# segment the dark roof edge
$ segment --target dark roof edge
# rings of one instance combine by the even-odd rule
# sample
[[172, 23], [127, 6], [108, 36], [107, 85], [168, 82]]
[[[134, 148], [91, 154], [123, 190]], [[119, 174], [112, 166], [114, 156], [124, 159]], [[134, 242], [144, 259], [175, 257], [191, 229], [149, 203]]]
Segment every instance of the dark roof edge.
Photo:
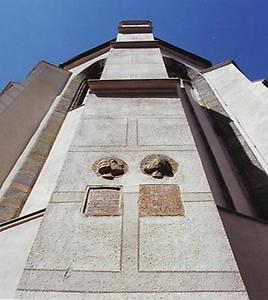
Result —
[[[197, 55], [183, 49], [175, 46], [167, 42], [156, 37], [154, 38], [158, 41], [160, 46], [162, 45], [173, 50], [174, 51], [179, 52], [184, 55], [190, 57], [194, 60], [200, 63], [201, 63], [204, 68], [208, 68], [212, 66], [211, 62]], [[81, 53], [82, 54], [77, 55], [66, 61], [60, 64], [59, 65], [60, 68], [63, 68], [70, 64], [74, 63], [74, 62], [87, 56], [103, 49], [110, 46], [110, 43], [116, 41], [116, 38], [114, 38], [110, 40], [97, 46], [86, 51]]]
[[39, 60], [32, 68], [21, 82], [11, 81], [10, 81], [4, 86], [2, 90], [0, 90], [0, 96], [1, 96], [11, 87], [15, 84], [19, 84], [22, 85], [26, 82], [28, 78], [41, 64], [45, 64], [48, 66], [58, 70], [58, 71], [63, 72], [69, 73], [70, 76], [72, 74], [67, 70], [58, 67], [58, 66], [48, 62], [44, 60]]
[[167, 47], [186, 56], [188, 56], [202, 64], [205, 68], [208, 68], [212, 66], [212, 63], [208, 60], [201, 57], [188, 51], [173, 45], [165, 41], [160, 39], [157, 37], [154, 38], [158, 40], [160, 46], [162, 45]]
[[262, 84], [268, 88], [268, 80], [266, 79], [264, 79], [260, 82], [262, 82]]
[[59, 65], [60, 68], [63, 68], [68, 65], [73, 63], [74, 62], [91, 54], [98, 51], [110, 46], [110, 43], [116, 40], [116, 38], [114, 38], [110, 40], [97, 46], [86, 51], [81, 53], [82, 54], [77, 55], [66, 61], [60, 64]]

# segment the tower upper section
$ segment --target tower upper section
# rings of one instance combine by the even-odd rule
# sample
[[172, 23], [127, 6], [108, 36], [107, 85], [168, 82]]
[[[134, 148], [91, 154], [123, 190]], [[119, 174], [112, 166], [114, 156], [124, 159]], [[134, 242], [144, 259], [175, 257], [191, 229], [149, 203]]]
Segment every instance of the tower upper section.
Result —
[[168, 76], [158, 44], [154, 40], [152, 29], [152, 25], [150, 21], [122, 21], [119, 25], [117, 39], [110, 51], [100, 80], [111, 80], [134, 79], [166, 79]]
[[118, 29], [119, 33], [152, 33], [152, 25], [151, 21], [147, 20], [129, 20], [125, 21], [120, 21]]
[[146, 20], [142, 21], [134, 20], [136, 21], [123, 21], [119, 23], [117, 39], [116, 41], [118, 42], [133, 41], [152, 41], [154, 40], [152, 23], [150, 21]]

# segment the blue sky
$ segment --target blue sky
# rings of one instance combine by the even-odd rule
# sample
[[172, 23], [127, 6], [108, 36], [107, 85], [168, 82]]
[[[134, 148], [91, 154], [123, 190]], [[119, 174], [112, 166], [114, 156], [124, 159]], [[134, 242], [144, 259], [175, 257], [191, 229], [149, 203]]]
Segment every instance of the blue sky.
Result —
[[116, 36], [118, 21], [126, 19], [150, 19], [153, 23], [155, 36], [203, 57], [216, 63], [229, 59], [235, 60], [248, 77], [253, 80], [264, 78], [268, 78], [268, 19], [267, 15], [268, 7], [268, 0], [110, 0], [0, 0], [0, 35], [1, 39], [0, 58], [0, 91], [10, 81], [22, 81], [39, 60], [44, 60], [56, 65], [74, 56]]

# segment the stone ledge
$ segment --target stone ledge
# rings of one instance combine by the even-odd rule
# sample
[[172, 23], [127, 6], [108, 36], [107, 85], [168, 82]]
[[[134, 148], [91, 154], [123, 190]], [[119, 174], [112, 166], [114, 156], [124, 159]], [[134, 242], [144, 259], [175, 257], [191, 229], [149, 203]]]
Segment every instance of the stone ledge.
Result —
[[177, 90], [177, 79], [120, 79], [116, 80], [89, 80], [88, 82], [91, 92], [101, 97], [117, 97], [126, 95], [129, 97], [139, 97], [143, 96], [152, 97], [178, 97]]
[[6, 222], [0, 224], [0, 232], [11, 228], [22, 224], [33, 220], [42, 217], [44, 214], [46, 209], [42, 209], [37, 211], [36, 211], [32, 213], [25, 215], [21, 217], [15, 218]]
[[133, 41], [115, 42], [111, 42], [111, 47], [114, 48], [159, 48], [159, 46], [158, 41], [154, 40], [150, 41]]
[[194, 291], [188, 292], [153, 292], [141, 293], [137, 292], [132, 293], [124, 292], [120, 293], [116, 292], [106, 293], [95, 293], [87, 292], [83, 293], [77, 292], [72, 292], [67, 294], [63, 292], [57, 292], [29, 291], [20, 291], [17, 295], [17, 297], [25, 299], [38, 299], [42, 298], [49, 299], [63, 298], [67, 297], [68, 299], [79, 300], [82, 296], [84, 300], [88, 299], [101, 300], [111, 300], [128, 299], [137, 300], [141, 299], [152, 300], [164, 300], [162, 299], [171, 300], [219, 300], [226, 299], [239, 300], [243, 300], [248, 299], [246, 292], [198, 292]]
[[121, 33], [127, 34], [140, 33], [152, 33], [152, 27], [150, 26], [145, 27], [147, 26], [142, 27], [144, 26], [140, 26], [124, 27], [120, 26], [118, 29], [118, 32]]

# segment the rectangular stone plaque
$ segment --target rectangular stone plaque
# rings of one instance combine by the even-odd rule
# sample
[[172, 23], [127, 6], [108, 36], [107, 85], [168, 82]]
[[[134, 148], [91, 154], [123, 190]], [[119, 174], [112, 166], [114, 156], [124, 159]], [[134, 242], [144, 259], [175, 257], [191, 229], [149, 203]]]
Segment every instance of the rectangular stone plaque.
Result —
[[117, 186], [88, 186], [86, 190], [85, 197], [82, 209], [82, 214], [86, 216], [117, 216], [121, 215], [121, 187]]
[[181, 199], [179, 187], [174, 184], [150, 184], [146, 185], [140, 185], [139, 206], [139, 216], [169, 216], [184, 215], [184, 211]]

